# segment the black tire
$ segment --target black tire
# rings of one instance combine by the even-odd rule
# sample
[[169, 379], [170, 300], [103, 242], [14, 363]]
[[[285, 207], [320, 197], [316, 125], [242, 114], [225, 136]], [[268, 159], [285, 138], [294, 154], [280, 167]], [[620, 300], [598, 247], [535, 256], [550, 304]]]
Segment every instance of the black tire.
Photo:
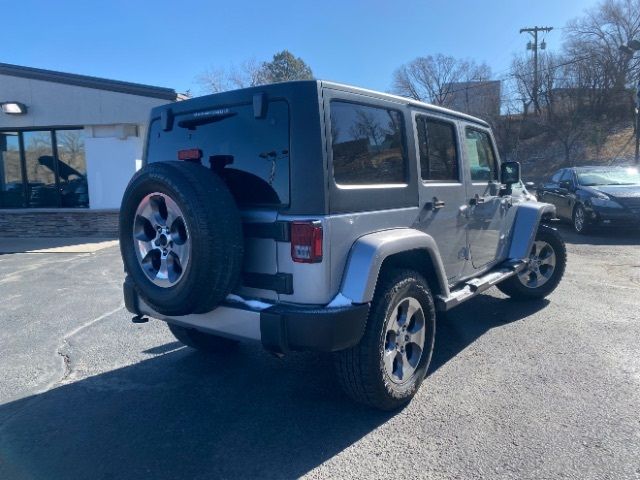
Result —
[[536, 235], [536, 239], [545, 242], [552, 248], [555, 255], [555, 266], [551, 275], [545, 283], [537, 287], [533, 288], [524, 284], [518, 275], [513, 276], [501, 283], [497, 285], [498, 289], [513, 299], [526, 300], [543, 298], [547, 296], [556, 289], [564, 274], [566, 266], [567, 257], [565, 244], [562, 238], [556, 229], [546, 225], [540, 225]]
[[[211, 311], [225, 298], [238, 283], [241, 270], [243, 251], [243, 239], [240, 215], [233, 198], [224, 183], [217, 175], [201, 165], [185, 162], [172, 161], [150, 163], [135, 174], [125, 191], [120, 216], [120, 248], [125, 268], [142, 300], [157, 312], [166, 315], [181, 315]], [[152, 282], [142, 269], [134, 244], [133, 231], [137, 208], [145, 197], [156, 192], [169, 196], [180, 209], [190, 236], [190, 254], [189, 261], [175, 284], [170, 286], [159, 286]]]
[[172, 324], [167, 324], [170, 330], [177, 340], [187, 346], [198, 350], [202, 352], [209, 353], [228, 352], [236, 349], [240, 342], [226, 338], [201, 332], [194, 329], [187, 328]]
[[[394, 410], [407, 404], [417, 392], [426, 375], [433, 351], [435, 335], [435, 321], [436, 317], [433, 299], [426, 280], [413, 270], [392, 270], [380, 278], [371, 307], [364, 334], [359, 344], [349, 349], [334, 353], [334, 364], [340, 384], [347, 395], [358, 402], [380, 410]], [[385, 370], [384, 361], [385, 350], [389, 352], [387, 338], [387, 324], [392, 320], [392, 311], [398, 307], [402, 300], [410, 297], [418, 300], [424, 314], [425, 337], [422, 352], [413, 375], [402, 383], [395, 383]]]
[[[581, 204], [577, 204], [574, 209], [572, 215], [572, 227], [575, 232], [582, 235], [589, 233], [591, 229], [586, 212], [584, 208]], [[579, 215], [582, 215], [583, 221], [580, 225], [576, 220]]]

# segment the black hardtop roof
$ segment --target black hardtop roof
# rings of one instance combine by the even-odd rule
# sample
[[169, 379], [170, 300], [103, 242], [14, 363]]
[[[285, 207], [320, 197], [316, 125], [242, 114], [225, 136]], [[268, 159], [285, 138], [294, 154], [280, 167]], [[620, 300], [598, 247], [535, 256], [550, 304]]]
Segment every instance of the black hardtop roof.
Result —
[[[479, 118], [461, 112], [399, 96], [367, 89], [325, 80], [297, 80], [270, 84], [223, 92], [197, 97], [171, 105], [171, 108], [177, 111], [191, 111], [198, 108], [206, 108], [213, 105], [213, 99], [216, 105], [229, 103], [241, 97], [248, 100], [254, 94], [262, 92], [276, 94], [291, 89], [307, 89], [312, 88], [317, 89], [324, 88], [359, 94], [403, 105], [413, 106], [478, 124], [484, 127], [490, 127], [487, 122]], [[164, 108], [159, 106], [155, 110]]]
[[353, 86], [330, 81], [319, 81], [324, 88], [328, 88], [356, 93], [394, 102], [417, 107], [433, 111], [433, 112], [455, 117], [487, 127], [489, 127], [488, 123], [481, 119], [464, 113], [439, 106], [396, 95]]

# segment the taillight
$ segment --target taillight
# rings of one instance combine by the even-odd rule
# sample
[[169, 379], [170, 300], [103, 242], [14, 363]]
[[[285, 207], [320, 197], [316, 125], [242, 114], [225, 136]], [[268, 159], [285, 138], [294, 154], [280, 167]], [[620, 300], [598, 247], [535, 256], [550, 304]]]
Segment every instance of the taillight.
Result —
[[178, 160], [185, 161], [192, 161], [199, 162], [202, 157], [202, 150], [195, 148], [191, 149], [178, 150]]
[[291, 255], [294, 262], [303, 263], [317, 263], [322, 261], [323, 251], [322, 243], [323, 239], [323, 232], [321, 223], [317, 221], [295, 221], [291, 223]]

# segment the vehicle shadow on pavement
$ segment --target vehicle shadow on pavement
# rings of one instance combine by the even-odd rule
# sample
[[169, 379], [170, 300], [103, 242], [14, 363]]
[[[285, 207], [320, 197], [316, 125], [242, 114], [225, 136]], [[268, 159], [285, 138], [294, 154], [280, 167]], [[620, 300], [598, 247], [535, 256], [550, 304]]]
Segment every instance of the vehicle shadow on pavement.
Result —
[[452, 359], [488, 330], [521, 320], [545, 308], [550, 302], [546, 299], [526, 301], [516, 301], [505, 298], [499, 298], [487, 295], [480, 295], [471, 301], [463, 304], [444, 315], [438, 317], [436, 327], [436, 335], [434, 351], [429, 371], [429, 375]]
[[595, 230], [586, 234], [579, 234], [573, 231], [570, 226], [562, 224], [553, 226], [559, 230], [559, 231], [566, 243], [578, 245], [593, 245], [612, 246], [619, 245], [623, 246], [628, 245], [640, 245], [640, 229], [633, 230], [621, 229], [601, 229]]
[[264, 353], [260, 347], [245, 345], [232, 354], [208, 356], [185, 347], [176, 349], [173, 341], [165, 353], [144, 361], [55, 388], [44, 393], [0, 406], [0, 478], [59, 479], [115, 478], [158, 479], [204, 478], [294, 478], [303, 475], [336, 455], [391, 418], [395, 414], [377, 412], [352, 403], [341, 393], [333, 376], [329, 357], [312, 354], [297, 354], [278, 359]]
[[[58, 387], [46, 392], [0, 406], [0, 478], [59, 479], [113, 478], [162, 479], [191, 478], [293, 478], [301, 476], [330, 459], [393, 417], [397, 413], [382, 413], [354, 404], [341, 393], [333, 375], [330, 357], [308, 353], [294, 354], [278, 360], [255, 345], [239, 346], [240, 351], [222, 355], [203, 355], [173, 341], [142, 352], [156, 357]], [[436, 347], [431, 372], [441, 367], [488, 330], [523, 318], [544, 307], [547, 301], [519, 303], [484, 295], [450, 313], [448, 319], [438, 321]]]

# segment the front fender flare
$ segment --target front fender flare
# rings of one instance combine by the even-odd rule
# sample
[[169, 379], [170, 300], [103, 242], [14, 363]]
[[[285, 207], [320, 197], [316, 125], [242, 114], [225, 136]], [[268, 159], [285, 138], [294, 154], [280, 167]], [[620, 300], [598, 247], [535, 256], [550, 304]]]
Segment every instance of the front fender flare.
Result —
[[518, 204], [511, 236], [511, 240], [508, 258], [514, 260], [520, 260], [528, 258], [530, 252], [537, 232], [540, 221], [545, 217], [555, 217], [556, 211], [556, 207], [548, 203], [536, 202], [523, 202]]
[[431, 259], [440, 290], [440, 294], [448, 297], [449, 291], [446, 275], [436, 242], [431, 236], [421, 231], [410, 228], [399, 228], [372, 233], [362, 236], [352, 246], [341, 285], [341, 293], [354, 303], [366, 303], [372, 301], [381, 267], [385, 259], [394, 254], [409, 251], [422, 249], [426, 250]]

